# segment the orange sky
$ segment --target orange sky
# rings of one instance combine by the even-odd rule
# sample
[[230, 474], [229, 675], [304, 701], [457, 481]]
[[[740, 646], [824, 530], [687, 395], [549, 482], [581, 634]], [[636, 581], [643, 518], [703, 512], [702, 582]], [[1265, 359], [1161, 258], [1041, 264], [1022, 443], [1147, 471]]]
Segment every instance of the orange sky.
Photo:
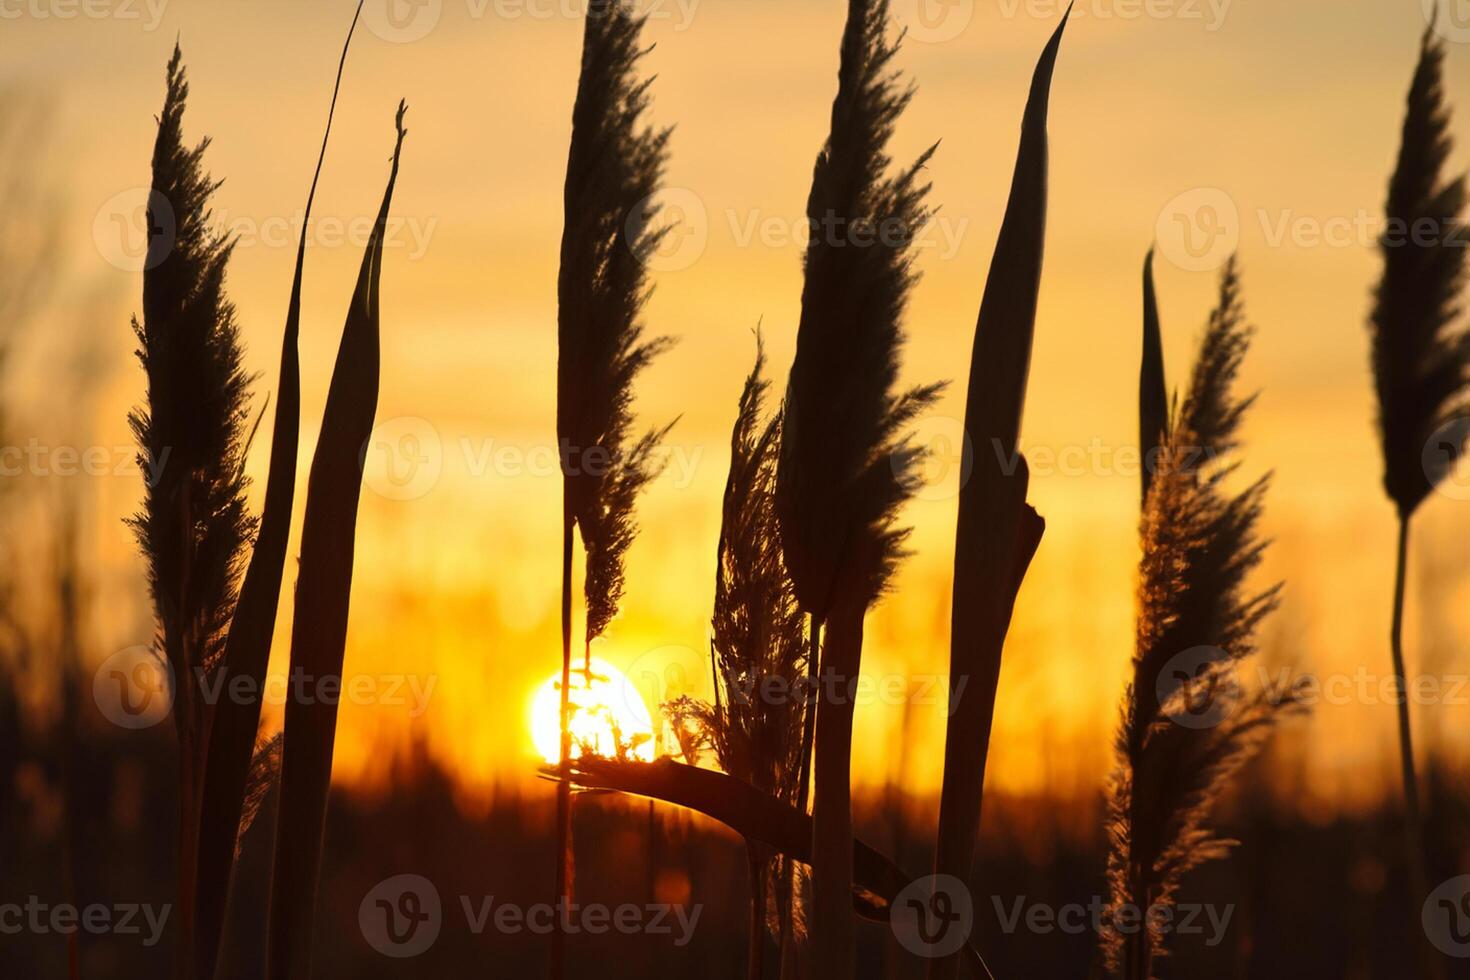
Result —
[[[1266, 633], [1272, 661], [1323, 674], [1385, 673], [1393, 515], [1379, 495], [1364, 321], [1378, 262], [1371, 246], [1423, 19], [1416, 3], [1347, 5], [1316, 0], [1085, 0], [1068, 30], [1052, 89], [1050, 222], [1024, 442], [1034, 464], [1033, 499], [1050, 524], [1020, 604], [1002, 681], [992, 777], [1007, 788], [1091, 787], [1102, 778], [1131, 643], [1136, 477], [1117, 455], [1134, 441], [1141, 259], [1160, 228], [1159, 284], [1170, 371], [1181, 376], [1211, 300], [1214, 278], [1170, 237], [1175, 215], [1214, 205], [1242, 256], [1247, 307], [1260, 330], [1245, 381], [1265, 392], [1248, 425], [1247, 473], [1276, 470], [1266, 528], [1276, 539], [1267, 574], [1289, 579], [1286, 607]], [[303, 477], [361, 245], [351, 228], [376, 209], [387, 170], [393, 105], [406, 96], [409, 128], [383, 281], [382, 439], [428, 460], [403, 489], [370, 467], [362, 517], [347, 670], [377, 676], [408, 672], [434, 688], [422, 715], [405, 706], [345, 706], [337, 757], [339, 777], [372, 784], [411, 732], [474, 786], [523, 781], [534, 761], [525, 721], [532, 689], [556, 668], [560, 479], [544, 464], [553, 424], [555, 285], [562, 177], [582, 27], [568, 0], [428, 0], [390, 10], [371, 0], [350, 58], [318, 202], [303, 308]], [[682, 339], [643, 379], [638, 407], [649, 421], [679, 416], [670, 468], [645, 501], [625, 607], [599, 653], [638, 677], [689, 678], [694, 693], [709, 693], [704, 655], [726, 434], [759, 321], [779, 375], [791, 356], [800, 292], [800, 244], [793, 238], [830, 107], [844, 4], [834, 0], [658, 0], [649, 28], [655, 120], [676, 125], [667, 183], [689, 229], [655, 275], [649, 329]], [[106, 17], [59, 19], [55, 0], [1, 3], [5, 74], [60, 110], [49, 164], [66, 193], [67, 301], [101, 289], [105, 314], [82, 321], [63, 303], [56, 324], [99, 330], [118, 365], [99, 402], [98, 443], [125, 447], [124, 409], [142, 393], [125, 326], [141, 283], [119, 252], [113, 215], [146, 179], [168, 48], [180, 37], [193, 84], [185, 132], [211, 136], [217, 217], [242, 235], [229, 280], [255, 367], [273, 384], [295, 235], [350, 3], [101, 2]], [[964, 378], [977, 306], [1014, 160], [1017, 127], [1033, 61], [1059, 13], [1048, 0], [909, 0], [894, 7], [912, 32], [897, 62], [920, 87], [894, 143], [901, 160], [942, 139], [930, 172], [942, 216], [918, 262], [923, 278], [910, 307], [907, 379]], [[864, 667], [876, 676], [945, 672], [953, 487], [940, 479], [910, 509], [918, 551], [871, 620]], [[1301, 795], [1353, 803], [1372, 793], [1391, 756], [1392, 707], [1355, 698], [1293, 727], [1314, 755]], [[1410, 587], [1439, 608], [1432, 632], [1411, 617], [1411, 657], [1435, 655], [1445, 673], [1465, 672], [1467, 503], [1445, 496], [1428, 503], [1416, 525], [1423, 561], [1444, 568]], [[135, 476], [98, 481], [99, 648], [108, 651], [148, 639], [138, 603], [142, 571], [119, 520], [137, 500]], [[899, 767], [916, 790], [938, 785], [942, 706], [919, 706], [910, 721], [917, 740], [900, 761], [901, 705], [873, 705], [858, 712], [858, 779], [879, 781]], [[1420, 709], [1420, 729], [1465, 740], [1470, 714], [1464, 704]], [[962, 396], [952, 393], [920, 427], [938, 446], [957, 432]], [[1450, 44], [1448, 91], [1470, 92], [1470, 45]], [[1455, 128], [1470, 143], [1470, 105]]]

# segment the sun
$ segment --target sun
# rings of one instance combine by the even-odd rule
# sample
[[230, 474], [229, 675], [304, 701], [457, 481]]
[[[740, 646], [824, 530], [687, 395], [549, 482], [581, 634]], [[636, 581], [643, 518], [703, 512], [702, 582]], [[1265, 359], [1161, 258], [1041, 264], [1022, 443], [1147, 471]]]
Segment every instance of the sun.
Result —
[[[614, 757], [620, 754], [642, 761], [654, 761], [653, 727], [649, 711], [637, 689], [619, 669], [606, 661], [593, 657], [590, 666], [590, 680], [580, 658], [574, 659], [570, 685], [572, 749], [573, 757], [585, 754]], [[534, 693], [530, 714], [531, 734], [535, 750], [549, 763], [559, 762], [560, 730], [560, 674], [559, 670]]]

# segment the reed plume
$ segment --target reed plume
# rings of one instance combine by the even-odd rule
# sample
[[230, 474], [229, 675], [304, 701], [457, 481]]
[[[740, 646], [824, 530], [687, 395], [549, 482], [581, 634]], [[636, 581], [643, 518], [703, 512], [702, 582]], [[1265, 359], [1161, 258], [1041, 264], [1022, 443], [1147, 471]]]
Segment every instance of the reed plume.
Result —
[[[780, 414], [762, 424], [764, 404], [771, 383], [763, 377], [766, 353], [758, 333], [756, 362], [744, 384], [731, 437], [731, 462], [723, 497], [721, 533], [718, 541], [711, 646], [715, 701], [701, 706], [699, 717], [719, 765], [727, 773], [782, 802], [795, 805], [798, 795], [805, 703], [798, 694], [808, 670], [804, 621], [782, 556], [774, 500], [781, 431]], [[759, 841], [746, 838], [751, 895], [747, 975], [761, 977], [769, 890], [775, 885], [778, 933], [796, 913], [791, 892], [794, 870], [784, 857], [773, 878], [770, 853]]]
[[[1024, 113], [1010, 193], [977, 317], [965, 411], [966, 457], [973, 467], [960, 489], [956, 524], [951, 619], [950, 688], [954, 702], [946, 727], [944, 770], [935, 851], [935, 874], [968, 883], [982, 811], [984, 779], [1003, 651], [1018, 592], [1043, 534], [1046, 523], [1027, 501], [1030, 474], [1019, 444], [1044, 252], [1048, 182], [1047, 120], [1052, 77], [1070, 7], [1037, 60]], [[957, 976], [959, 957], [947, 956], [930, 960], [929, 977], [940, 980]]]
[[[929, 217], [921, 174], [934, 148], [890, 176], [886, 146], [913, 92], [892, 66], [898, 43], [888, 40], [888, 0], [849, 0], [829, 136], [816, 161], [806, 212], [814, 233], [807, 247], [797, 347], [785, 401], [775, 497], [783, 551], [800, 609], [810, 617], [810, 645], [816, 651], [824, 624], [830, 628], [820, 661], [824, 689], [841, 692], [860, 672], [863, 614], [884, 591], [902, 555], [907, 530], [897, 525], [897, 511], [913, 492], [918, 454], [902, 433], [907, 424], [933, 402], [941, 387], [934, 385], [896, 392], [903, 313], [916, 276], [912, 268], [912, 241]], [[813, 952], [829, 976], [850, 976], [853, 968], [852, 847], [849, 777], [852, 700], [839, 692], [817, 709], [814, 735]]]
[[[590, 643], [614, 617], [623, 592], [623, 558], [637, 531], [632, 511], [637, 495], [654, 475], [653, 452], [666, 429], [651, 432], [628, 446], [632, 424], [633, 382], [669, 341], [644, 338], [641, 313], [650, 291], [644, 263], [659, 246], [667, 229], [656, 225], [657, 210], [646, 206], [662, 179], [670, 130], [645, 126], [650, 81], [637, 79], [643, 20], [618, 0], [591, 0], [587, 13], [564, 192], [564, 222], [558, 282], [557, 430], [564, 481], [562, 580], [561, 779], [558, 783], [556, 883], [558, 900], [570, 901], [572, 881], [571, 800], [567, 766], [571, 755], [570, 708], [572, 567], [574, 530], [580, 529], [587, 560], [583, 583], [586, 614], [584, 669], [590, 670]], [[564, 975], [565, 940], [559, 924], [553, 938], [552, 977]]]
[[1414, 915], [1427, 891], [1423, 821], [1408, 702], [1402, 633], [1410, 522], [1415, 511], [1462, 454], [1470, 427], [1470, 331], [1455, 326], [1466, 272], [1466, 229], [1459, 218], [1466, 201], [1463, 175], [1445, 181], [1442, 171], [1453, 145], [1449, 133], [1450, 112], [1442, 83], [1444, 47], [1430, 28], [1425, 31], [1408, 99], [1397, 166], [1390, 182], [1386, 207], [1387, 230], [1380, 240], [1383, 269], [1371, 318], [1372, 366], [1379, 406], [1378, 422], [1384, 465], [1384, 487], [1399, 516], [1390, 645], [1398, 695], [1396, 699], [1410, 874], [1415, 892]]
[[1233, 843], [1220, 837], [1208, 822], [1214, 804], [1235, 771], [1261, 746], [1283, 705], [1292, 704], [1291, 691], [1275, 702], [1263, 693], [1246, 693], [1233, 680], [1237, 666], [1254, 654], [1256, 629], [1277, 604], [1279, 586], [1251, 592], [1244, 581], [1260, 562], [1265, 546], [1257, 531], [1268, 476], [1233, 494], [1223, 484], [1236, 467], [1219, 461], [1238, 447], [1238, 427], [1253, 398], [1240, 398], [1233, 392], [1251, 332], [1244, 319], [1234, 259], [1222, 273], [1218, 308], [1211, 315], [1184, 399], [1162, 448], [1143, 511], [1135, 654], [1116, 744], [1117, 764], [1108, 798], [1109, 902], [1102, 939], [1109, 974], [1128, 980], [1153, 980], [1158, 961], [1167, 954], [1160, 918], [1151, 914], [1144, 929], [1129, 928], [1150, 910], [1172, 908], [1186, 872], [1226, 854]]
[[153, 154], [142, 320], [133, 319], [138, 355], [146, 376], [146, 401], [128, 417], [139, 446], [138, 461], [146, 479], [141, 511], [129, 520], [145, 561], [157, 625], [156, 642], [174, 678], [173, 715], [179, 750], [180, 792], [177, 972], [182, 978], [191, 974], [201, 784], [209, 717], [200, 686], [219, 664], [237, 597], [237, 585], [255, 522], [246, 510], [244, 469], [249, 380], [244, 372], [235, 309], [225, 295], [225, 276], [233, 244], [211, 226], [210, 197], [219, 185], [203, 170], [208, 138], [187, 149], [181, 128], [189, 90], [180, 49], [176, 44], [167, 68], [166, 93]]

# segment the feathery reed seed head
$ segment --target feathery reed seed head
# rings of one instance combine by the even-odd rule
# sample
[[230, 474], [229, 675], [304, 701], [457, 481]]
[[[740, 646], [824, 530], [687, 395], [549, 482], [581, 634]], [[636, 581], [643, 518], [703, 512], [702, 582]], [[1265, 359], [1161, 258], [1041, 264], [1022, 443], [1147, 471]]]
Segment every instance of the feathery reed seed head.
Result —
[[[224, 281], [232, 244], [210, 225], [209, 199], [218, 185], [202, 169], [207, 138], [189, 150], [183, 143], [182, 122], [189, 88], [177, 45], [168, 67], [166, 96], [153, 153], [152, 200], [168, 202], [174, 227], [161, 228], [162, 216], [149, 209], [150, 263], [144, 274], [142, 321], [132, 321], [147, 385], [146, 402], [129, 415], [130, 424], [139, 444], [140, 469], [156, 477], [146, 484], [142, 510], [129, 520], [147, 562], [150, 587], [159, 622], [161, 644], [183, 691], [196, 668], [211, 669], [220, 656], [236, 597], [236, 587], [255, 522], [246, 511], [243, 467], [247, 439], [249, 378], [245, 375], [234, 307], [225, 296]], [[186, 724], [185, 712], [178, 712], [175, 723]]]
[[1444, 44], [1427, 29], [1408, 97], [1400, 150], [1385, 209], [1389, 227], [1379, 244], [1384, 266], [1371, 319], [1373, 371], [1378, 398], [1385, 489], [1403, 517], [1412, 514], [1448, 471], [1425, 467], [1425, 451], [1435, 434], [1450, 431], [1456, 457], [1462, 450], [1467, 426], [1451, 427], [1451, 421], [1470, 415], [1470, 331], [1454, 325], [1460, 314], [1459, 297], [1466, 278], [1467, 229], [1460, 219], [1466, 196], [1464, 176], [1445, 180], [1441, 173], [1451, 150], [1450, 115], [1443, 86]]
[[585, 585], [588, 642], [601, 634], [616, 613], [623, 591], [623, 558], [637, 531], [632, 512], [637, 495], [658, 474], [653, 454], [669, 427], [650, 431], [629, 447], [634, 379], [671, 342], [666, 338], [644, 339], [641, 315], [650, 291], [645, 264], [668, 230], [646, 204], [658, 189], [667, 160], [670, 129], [652, 130], [644, 122], [650, 81], [637, 79], [643, 21], [617, 0], [592, 0], [585, 23], [581, 73], [575, 105], [564, 196], [564, 224], [558, 283], [558, 328], [557, 425], [570, 519], [580, 526], [588, 561]]
[[[1256, 627], [1276, 607], [1279, 587], [1250, 593], [1245, 580], [1260, 562], [1265, 546], [1257, 531], [1267, 480], [1263, 479], [1234, 494], [1222, 484], [1235, 467], [1198, 461], [1202, 449], [1207, 460], [1237, 447], [1237, 428], [1252, 399], [1236, 397], [1234, 389], [1250, 335], [1240, 303], [1238, 274], [1233, 259], [1222, 274], [1219, 303], [1210, 318], [1185, 398], [1162, 449], [1144, 507], [1135, 657], [1116, 744], [1118, 760], [1108, 800], [1110, 911], [1148, 909], [1173, 903], [1184, 873], [1227, 852], [1229, 844], [1207, 823], [1213, 804], [1231, 776], [1268, 736], [1281, 704], [1241, 691], [1232, 683], [1236, 665], [1254, 654]], [[1110, 973], [1128, 980], [1152, 980], [1154, 963], [1166, 954], [1160, 923], [1152, 918], [1143, 934], [1117, 930], [1115, 918], [1104, 930], [1103, 945]], [[1191, 717], [1203, 703], [1212, 713], [1204, 721]]]
[[815, 235], [808, 244], [797, 347], [783, 407], [783, 434], [777, 480], [777, 509], [785, 557], [802, 609], [823, 621], [837, 600], [867, 604], [882, 594], [900, 557], [907, 530], [896, 527], [896, 511], [911, 496], [919, 453], [906, 439], [903, 428], [932, 403], [943, 386], [929, 385], [895, 394], [904, 310], [916, 276], [912, 267], [914, 238], [930, 216], [922, 172], [935, 148], [890, 177], [886, 146], [913, 93], [891, 66], [898, 44], [888, 39], [888, 0], [851, 0], [842, 46], [839, 88], [832, 110], [830, 135], [816, 161], [806, 213], [815, 226], [837, 230], [831, 235]]

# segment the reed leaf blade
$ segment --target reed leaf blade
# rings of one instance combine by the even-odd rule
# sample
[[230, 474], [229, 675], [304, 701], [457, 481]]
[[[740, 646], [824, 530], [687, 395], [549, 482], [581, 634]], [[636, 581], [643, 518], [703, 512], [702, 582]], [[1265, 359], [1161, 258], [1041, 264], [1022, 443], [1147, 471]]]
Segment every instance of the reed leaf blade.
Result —
[[[1047, 115], [1052, 75], [1067, 19], [1065, 15], [1038, 59], [1026, 105], [1011, 190], [978, 315], [965, 417], [969, 478], [960, 490], [954, 565], [950, 682], [957, 697], [947, 724], [935, 867], [936, 873], [969, 880], [980, 816], [986, 762], [1003, 648], [1017, 592], [1044, 530], [1042, 518], [1025, 502], [1030, 473], [1018, 449], [1043, 259], [1047, 187]], [[955, 977], [959, 960], [949, 956], [931, 962], [930, 977]]]
[[[405, 107], [401, 102], [394, 122], [397, 136], [386, 190], [367, 247], [346, 320], [328, 392], [320, 436], [308, 478], [291, 646], [291, 671], [307, 678], [341, 677], [347, 629], [363, 452], [372, 428], [377, 403], [379, 370], [379, 289], [385, 229], [405, 133], [402, 123]], [[275, 860], [271, 895], [267, 965], [270, 980], [308, 980], [310, 969], [315, 902], [335, 735], [336, 703], [327, 699], [291, 699], [287, 702]]]
[[[300, 388], [298, 343], [306, 232], [330, 132], [347, 52], [362, 6], [360, 1], [342, 51], [319, 156], [306, 203], [283, 333], [279, 382], [264, 503], [259, 528], [225, 644], [223, 664], [228, 683], [239, 677], [250, 682], [246, 690], [263, 691], [277, 615], [293, 507], [299, 442]], [[217, 703], [209, 738], [200, 821], [197, 976], [208, 979], [214, 975], [252, 771], [261, 704], [258, 698], [226, 698]]]

